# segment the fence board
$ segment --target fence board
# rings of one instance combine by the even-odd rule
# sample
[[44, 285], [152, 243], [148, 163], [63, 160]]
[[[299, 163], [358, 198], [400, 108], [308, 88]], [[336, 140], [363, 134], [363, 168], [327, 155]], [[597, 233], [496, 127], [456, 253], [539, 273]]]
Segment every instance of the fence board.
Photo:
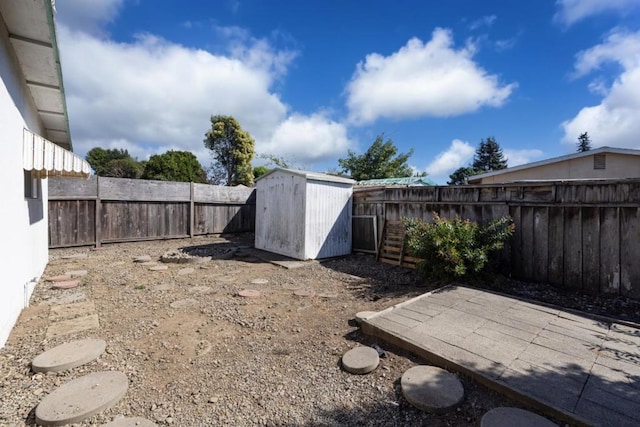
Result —
[[549, 208], [548, 247], [549, 268], [548, 277], [549, 283], [559, 286], [564, 286], [564, 208], [560, 207]]
[[564, 244], [563, 248], [564, 256], [564, 286], [568, 288], [582, 289], [582, 241], [581, 218], [581, 209], [578, 207], [566, 207], [564, 213]]
[[620, 294], [620, 235], [619, 208], [606, 207], [601, 209], [600, 214], [600, 253], [599, 264], [601, 265], [600, 272], [600, 289], [601, 293]]
[[622, 295], [636, 298], [640, 297], [640, 247], [637, 242], [640, 242], [640, 230], [639, 223], [640, 217], [639, 208], [635, 207], [633, 208], [621, 208], [621, 227], [620, 232], [621, 238], [620, 242], [621, 290]]
[[549, 278], [549, 258], [548, 254], [549, 250], [549, 208], [545, 207], [535, 207], [533, 210], [533, 261], [533, 270], [532, 277], [537, 282], [547, 282]]
[[583, 257], [582, 286], [584, 291], [595, 294], [600, 291], [599, 281], [600, 282], [600, 223], [599, 208], [588, 207], [584, 207], [581, 212], [582, 218], [582, 253]]
[[529, 206], [523, 206], [521, 209], [521, 238], [520, 247], [522, 263], [522, 268], [521, 277], [526, 278], [533, 277], [534, 265], [534, 252], [535, 248], [534, 231], [534, 208]]

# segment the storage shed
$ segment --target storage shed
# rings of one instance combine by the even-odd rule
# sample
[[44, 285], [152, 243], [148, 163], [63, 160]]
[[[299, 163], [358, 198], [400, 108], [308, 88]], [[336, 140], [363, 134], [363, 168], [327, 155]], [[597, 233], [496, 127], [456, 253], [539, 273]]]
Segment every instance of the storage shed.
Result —
[[352, 195], [354, 180], [326, 174], [296, 170], [277, 168], [256, 179], [256, 213], [255, 244], [256, 248], [302, 260], [326, 258], [351, 254], [352, 210]]

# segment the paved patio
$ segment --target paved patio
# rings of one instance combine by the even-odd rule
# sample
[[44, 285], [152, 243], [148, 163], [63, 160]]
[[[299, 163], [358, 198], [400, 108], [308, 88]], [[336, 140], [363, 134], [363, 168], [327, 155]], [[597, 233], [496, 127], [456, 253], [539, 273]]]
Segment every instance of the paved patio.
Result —
[[406, 349], [441, 367], [466, 374], [480, 382], [555, 417], [572, 423], [602, 426], [640, 426], [640, 330], [626, 325], [599, 320], [493, 293], [459, 286], [450, 286], [418, 297], [367, 317], [362, 322], [363, 331]]

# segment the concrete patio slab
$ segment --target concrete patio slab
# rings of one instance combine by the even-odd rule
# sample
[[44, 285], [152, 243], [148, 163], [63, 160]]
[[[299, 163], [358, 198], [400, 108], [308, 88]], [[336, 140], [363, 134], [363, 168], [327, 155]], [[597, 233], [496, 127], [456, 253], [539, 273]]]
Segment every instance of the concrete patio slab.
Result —
[[623, 324], [609, 319], [592, 317], [491, 292], [458, 286], [447, 286], [361, 319], [363, 332], [377, 337], [417, 354], [437, 366], [462, 373], [510, 397], [518, 400], [552, 417], [575, 424], [600, 426], [611, 425], [640, 425], [640, 329], [627, 322]]

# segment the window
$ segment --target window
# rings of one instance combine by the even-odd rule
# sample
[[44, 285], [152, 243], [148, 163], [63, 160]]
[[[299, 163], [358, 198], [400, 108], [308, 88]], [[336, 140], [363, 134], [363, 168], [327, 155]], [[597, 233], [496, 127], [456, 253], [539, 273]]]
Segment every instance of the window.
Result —
[[593, 156], [594, 162], [594, 170], [602, 170], [606, 169], [606, 155], [604, 154], [596, 154]]
[[26, 199], [38, 199], [40, 196], [40, 189], [41, 181], [38, 175], [34, 171], [30, 171], [24, 170], [24, 195]]

